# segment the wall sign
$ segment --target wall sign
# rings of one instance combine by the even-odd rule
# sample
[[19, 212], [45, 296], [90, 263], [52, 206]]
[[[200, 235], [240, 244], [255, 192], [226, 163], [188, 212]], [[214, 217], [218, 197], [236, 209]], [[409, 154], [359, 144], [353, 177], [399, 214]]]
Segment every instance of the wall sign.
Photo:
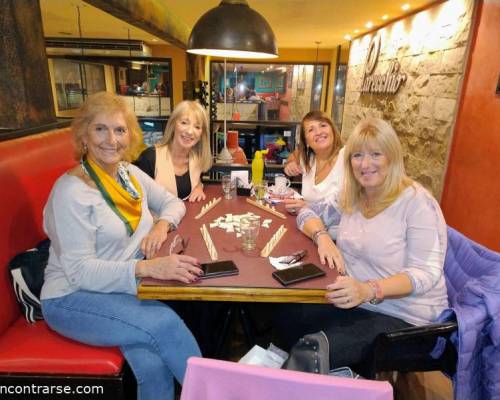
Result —
[[407, 77], [406, 73], [400, 72], [400, 63], [396, 60], [390, 62], [389, 67], [385, 74], [374, 74], [375, 69], [379, 58], [381, 41], [380, 36], [376, 35], [372, 40], [370, 44], [365, 64], [364, 72], [360, 90], [361, 93], [386, 94], [395, 94], [403, 83], [406, 82]]

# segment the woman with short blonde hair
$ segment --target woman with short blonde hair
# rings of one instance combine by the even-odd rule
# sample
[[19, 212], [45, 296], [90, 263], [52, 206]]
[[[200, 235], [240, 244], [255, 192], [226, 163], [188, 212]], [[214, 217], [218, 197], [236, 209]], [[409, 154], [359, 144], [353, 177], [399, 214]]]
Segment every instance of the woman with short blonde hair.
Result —
[[190, 202], [204, 200], [206, 196], [203, 191], [203, 185], [201, 181], [201, 173], [209, 170], [212, 164], [212, 158], [210, 145], [208, 117], [206, 111], [199, 102], [186, 100], [177, 105], [170, 116], [162, 139], [156, 146], [146, 149], [135, 163], [144, 171], [170, 192], [182, 199], [188, 199]]
[[51, 241], [51, 245], [41, 293], [41, 305], [44, 318], [50, 328], [73, 340], [95, 346], [119, 347], [137, 378], [137, 399], [174, 399], [174, 378], [182, 385], [189, 357], [202, 355], [192, 334], [179, 316], [169, 305], [153, 300], [141, 300], [137, 298], [137, 280], [146, 277], [177, 281], [188, 284], [196, 282], [202, 273], [198, 259], [185, 255], [173, 254], [160, 257], [157, 252], [167, 239], [168, 233], [178, 225], [186, 212], [183, 202], [168, 192], [138, 168], [126, 161], [132, 159], [140, 144], [140, 134], [135, 117], [119, 96], [109, 93], [98, 93], [88, 97], [73, 123], [76, 151], [81, 163], [56, 180], [43, 211], [44, 229]]
[[130, 138], [130, 144], [123, 157], [124, 160], [130, 162], [136, 159], [144, 148], [142, 131], [137, 121], [136, 116], [121, 97], [109, 92], [98, 92], [92, 96], [92, 101], [87, 101], [81, 106], [72, 122], [71, 126], [73, 134], [73, 139], [75, 146], [75, 156], [76, 160], [80, 161], [86, 152], [83, 141], [88, 131], [89, 124], [94, 120], [96, 116], [106, 110], [108, 114], [121, 113], [127, 125]]

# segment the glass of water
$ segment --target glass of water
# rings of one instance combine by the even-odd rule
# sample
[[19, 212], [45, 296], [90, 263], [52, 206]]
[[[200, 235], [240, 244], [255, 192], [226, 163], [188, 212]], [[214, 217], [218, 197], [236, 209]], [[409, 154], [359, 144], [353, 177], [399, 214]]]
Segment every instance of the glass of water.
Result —
[[242, 250], [245, 252], [252, 251], [256, 249], [256, 241], [259, 234], [260, 226], [260, 216], [254, 215], [256, 216], [247, 217], [240, 219], [240, 229], [242, 245]]
[[235, 194], [236, 188], [236, 181], [231, 179], [231, 175], [223, 175], [221, 180], [222, 184], [222, 189], [224, 196], [225, 199], [232, 199], [234, 194]]

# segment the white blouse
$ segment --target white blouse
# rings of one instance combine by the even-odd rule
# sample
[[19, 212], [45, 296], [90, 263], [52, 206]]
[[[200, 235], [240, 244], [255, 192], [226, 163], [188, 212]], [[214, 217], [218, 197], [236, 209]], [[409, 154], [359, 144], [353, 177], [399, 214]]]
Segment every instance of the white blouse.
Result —
[[302, 178], [302, 195], [306, 202], [316, 202], [326, 199], [333, 204], [332, 205], [337, 206], [340, 193], [342, 189], [344, 174], [344, 147], [339, 152], [336, 162], [328, 175], [319, 183], [315, 185], [316, 165], [316, 159], [312, 159], [312, 167], [307, 173], [303, 161], [301, 161], [301, 166], [304, 171]]

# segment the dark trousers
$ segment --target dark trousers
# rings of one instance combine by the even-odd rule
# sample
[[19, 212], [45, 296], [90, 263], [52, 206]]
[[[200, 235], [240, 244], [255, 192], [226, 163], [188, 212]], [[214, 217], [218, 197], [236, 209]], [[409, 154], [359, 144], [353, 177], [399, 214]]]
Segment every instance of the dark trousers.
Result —
[[167, 301], [166, 303], [175, 310], [178, 315], [180, 316], [195, 338], [199, 346], [204, 357], [216, 357], [216, 347], [218, 336], [224, 315], [222, 315], [225, 309], [225, 303], [219, 302], [180, 301]]
[[362, 375], [368, 366], [374, 341], [378, 334], [412, 326], [404, 321], [393, 317], [359, 308], [346, 310], [337, 308], [332, 305], [322, 304], [284, 304], [275, 306], [275, 313], [273, 319], [273, 338], [279, 346], [288, 351], [302, 336], [323, 330], [329, 339], [330, 351], [330, 369], [344, 366], [348, 366]]

